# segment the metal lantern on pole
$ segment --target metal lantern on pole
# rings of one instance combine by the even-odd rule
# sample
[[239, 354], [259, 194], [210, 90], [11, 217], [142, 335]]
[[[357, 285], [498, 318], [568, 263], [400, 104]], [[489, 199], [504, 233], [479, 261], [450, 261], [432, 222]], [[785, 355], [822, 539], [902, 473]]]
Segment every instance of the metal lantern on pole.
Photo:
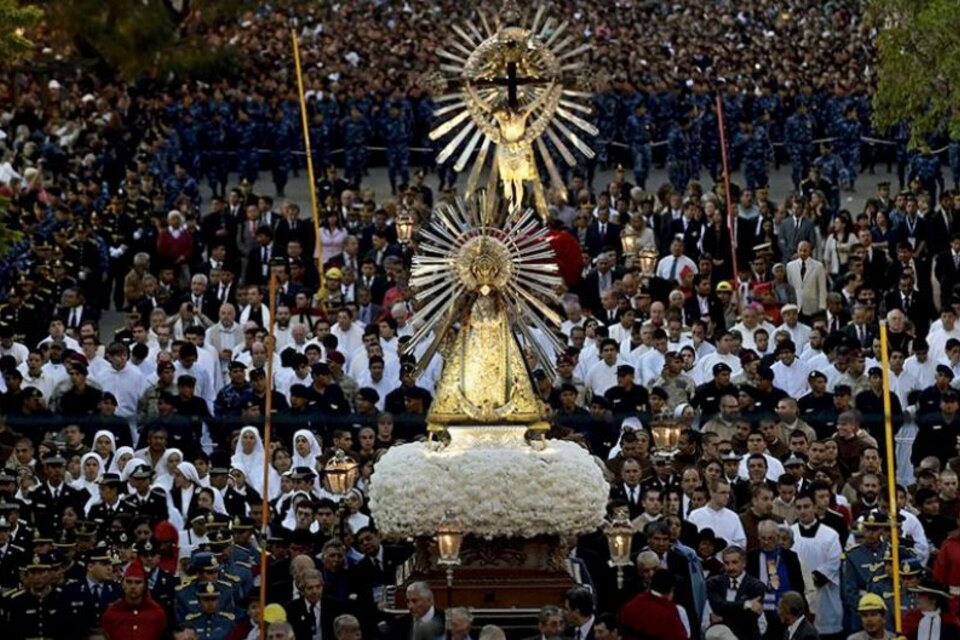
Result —
[[346, 495], [354, 486], [359, 476], [359, 464], [354, 460], [345, 454], [344, 450], [337, 450], [332, 458], [328, 461], [324, 467], [324, 472], [329, 484], [330, 490], [334, 493], [340, 496]]
[[447, 602], [447, 607], [452, 606], [453, 571], [455, 567], [461, 565], [460, 552], [465, 533], [463, 525], [452, 510], [447, 510], [444, 517], [438, 525], [436, 531], [436, 536], [438, 548], [438, 565], [446, 568]]
[[649, 277], [654, 275], [659, 257], [657, 250], [649, 247], [641, 249], [638, 254], [638, 260], [641, 270], [641, 274]]
[[659, 452], [671, 457], [677, 452], [680, 434], [683, 429], [683, 425], [679, 421], [673, 420], [657, 420], [651, 424], [651, 431], [653, 438], [655, 449]]
[[404, 209], [397, 217], [395, 221], [395, 226], [399, 243], [405, 245], [409, 244], [412, 238], [415, 225], [415, 220], [408, 210]]
[[626, 509], [617, 509], [614, 514], [614, 519], [607, 523], [605, 534], [607, 538], [610, 556], [609, 565], [617, 568], [617, 581], [618, 589], [623, 589], [623, 567], [631, 565], [631, 552], [634, 530]]
[[622, 248], [625, 255], [634, 256], [637, 254], [639, 238], [639, 234], [632, 225], [628, 224], [623, 230], [621, 237]]

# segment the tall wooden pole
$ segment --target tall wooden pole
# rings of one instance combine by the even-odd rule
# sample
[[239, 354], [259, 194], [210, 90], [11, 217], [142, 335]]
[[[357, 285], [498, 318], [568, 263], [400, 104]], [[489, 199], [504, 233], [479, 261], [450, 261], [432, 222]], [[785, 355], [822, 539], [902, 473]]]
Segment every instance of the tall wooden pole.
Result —
[[319, 290], [321, 294], [324, 290], [323, 247], [320, 229], [319, 209], [317, 200], [315, 176], [314, 171], [309, 128], [309, 123], [299, 51], [299, 43], [296, 31], [292, 31], [293, 52], [297, 78], [304, 143], [309, 183], [309, 191], [311, 200], [312, 216], [315, 233], [317, 269], [319, 273]]
[[732, 258], [733, 280], [737, 281], [739, 274], [736, 241], [736, 222], [731, 193], [729, 161], [725, 130], [725, 121], [722, 100], [718, 92], [716, 99], [717, 118], [721, 150], [727, 219], [729, 232]]
[[892, 562], [892, 578], [893, 582], [895, 631], [899, 634], [902, 630], [901, 607], [902, 598], [900, 576], [900, 562], [898, 524], [899, 509], [897, 505], [896, 494], [896, 475], [894, 463], [894, 439], [893, 435], [890, 380], [889, 372], [887, 327], [885, 321], [880, 321], [880, 342], [882, 370], [885, 443], [886, 447], [886, 470], [888, 485], [889, 517], [890, 521], [890, 543]]
[[259, 594], [260, 614], [259, 626], [260, 630], [259, 638], [266, 638], [265, 628], [266, 624], [264, 613], [266, 606], [268, 554], [265, 545], [268, 538], [269, 508], [269, 475], [271, 457], [270, 452], [272, 433], [272, 426], [273, 360], [275, 349], [275, 339], [273, 335], [273, 325], [276, 309], [276, 295], [277, 289], [276, 278], [271, 269], [269, 280], [269, 302], [268, 337], [266, 347], [266, 372], [265, 376], [266, 390], [264, 413], [264, 459], [262, 483], [262, 506], [261, 521], [260, 590]]

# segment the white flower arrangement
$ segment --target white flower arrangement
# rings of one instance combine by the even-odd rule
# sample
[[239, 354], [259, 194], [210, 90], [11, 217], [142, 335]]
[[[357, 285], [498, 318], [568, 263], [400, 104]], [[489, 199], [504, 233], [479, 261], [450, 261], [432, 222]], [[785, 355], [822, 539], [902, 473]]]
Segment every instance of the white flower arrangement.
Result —
[[603, 521], [609, 486], [591, 455], [574, 443], [551, 440], [541, 452], [527, 446], [463, 448], [458, 446], [438, 451], [421, 442], [392, 447], [377, 464], [370, 486], [370, 508], [375, 522], [386, 538], [397, 539], [433, 535], [446, 510], [454, 510], [468, 534], [488, 539], [498, 537], [532, 537], [540, 535], [575, 535], [594, 530]]

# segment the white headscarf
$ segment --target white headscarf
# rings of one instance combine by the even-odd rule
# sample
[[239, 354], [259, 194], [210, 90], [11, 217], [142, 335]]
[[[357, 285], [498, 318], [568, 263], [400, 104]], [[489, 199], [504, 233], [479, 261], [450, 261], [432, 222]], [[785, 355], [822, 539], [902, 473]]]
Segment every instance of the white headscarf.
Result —
[[92, 449], [95, 453], [97, 440], [101, 437], [105, 437], [109, 439], [111, 444], [110, 447], [110, 453], [108, 457], [105, 461], [105, 466], [108, 470], [113, 466], [116, 455], [117, 448], [116, 445], [116, 439], [113, 433], [107, 430], [100, 430], [95, 433], [93, 440], [93, 445]]
[[[91, 496], [99, 496], [99, 490], [97, 482], [102, 476], [105, 471], [104, 462], [98, 453], [94, 452], [88, 452], [81, 457], [80, 464], [80, 477], [69, 485], [78, 490], [86, 489]], [[91, 459], [95, 459], [99, 467], [96, 478], [92, 481], [85, 480], [84, 468], [86, 461]]]
[[[187, 520], [191, 500], [196, 492], [203, 487], [196, 468], [192, 463], [186, 462], [182, 462], [176, 467], [193, 485], [187, 488], [181, 489], [181, 515]], [[226, 515], [227, 513], [222, 496], [219, 491], [212, 490], [214, 498], [214, 504], [213, 511]]]
[[[322, 455], [323, 450], [314, 433], [307, 429], [302, 429], [297, 431], [294, 435], [293, 441], [294, 445], [291, 453], [292, 459], [292, 466], [296, 467], [300, 466], [309, 468], [315, 470], [318, 455]], [[297, 451], [296, 440], [301, 436], [306, 438], [310, 448], [310, 452], [307, 456], [303, 456]]]
[[[231, 466], [242, 471], [248, 483], [262, 493], [262, 482], [265, 466], [267, 466], [269, 475], [268, 479], [269, 489], [267, 499], [272, 499], [278, 496], [280, 491], [280, 477], [272, 467], [267, 463], [265, 449], [261, 438], [256, 428], [252, 426], [245, 426], [241, 431], [231, 461]], [[253, 451], [249, 454], [243, 453], [242, 437], [247, 433], [251, 433], [255, 439], [255, 445]]]
[[171, 494], [165, 487], [158, 483], [151, 484], [151, 492], [162, 493], [166, 502], [168, 514], [167, 520], [178, 530], [184, 529], [184, 519], [182, 515], [176, 508], [172, 501]]
[[176, 448], [169, 448], [164, 451], [157, 465], [155, 483], [163, 487], [168, 493], [172, 491], [174, 487], [173, 480], [173, 476], [168, 470], [168, 462], [171, 455], [175, 453], [180, 456], [181, 460], [183, 459], [182, 451]]
[[619, 437], [616, 444], [611, 449], [608, 455], [608, 459], [613, 459], [621, 452], [621, 443], [623, 435], [629, 431], [634, 432], [643, 431], [643, 425], [639, 418], [633, 416], [629, 416], [622, 421]]
[[[126, 468], [130, 466], [131, 459], [135, 456], [135, 451], [132, 447], [124, 446], [117, 449], [116, 450], [107, 472], [116, 473], [122, 476]], [[124, 464], [124, 466], [121, 470], [120, 461], [124, 456], [129, 456], [129, 458]]]

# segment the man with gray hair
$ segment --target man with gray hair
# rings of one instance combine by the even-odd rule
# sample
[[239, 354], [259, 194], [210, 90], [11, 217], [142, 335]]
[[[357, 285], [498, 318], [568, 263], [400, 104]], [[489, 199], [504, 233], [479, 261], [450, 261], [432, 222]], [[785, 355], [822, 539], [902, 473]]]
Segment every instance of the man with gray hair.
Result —
[[564, 629], [564, 619], [563, 612], [558, 606], [548, 605], [541, 608], [538, 617], [537, 625], [539, 633], [529, 637], [524, 640], [554, 640], [562, 637]]
[[444, 612], [435, 607], [433, 593], [429, 586], [426, 582], [418, 581], [410, 584], [406, 590], [406, 599], [408, 614], [397, 616], [391, 621], [378, 625], [379, 629], [384, 632], [389, 640], [432, 640], [443, 635], [446, 627]]
[[[320, 637], [330, 637], [329, 615], [322, 605], [322, 599], [324, 583], [322, 573], [314, 568], [303, 568], [294, 578], [299, 593], [298, 597], [284, 605], [287, 615], [287, 619], [293, 627], [297, 638], [309, 638], [313, 640]], [[293, 572], [293, 563], [305, 556], [298, 556], [291, 564], [291, 572]]]
[[286, 622], [274, 622], [267, 628], [267, 640], [296, 640], [292, 626]]
[[333, 623], [333, 632], [336, 640], [361, 640], [362, 636], [362, 631], [359, 621], [355, 616], [348, 614], [344, 614], [337, 617]]
[[790, 528], [785, 525], [780, 525], [772, 520], [766, 519], [758, 523], [758, 547], [747, 554], [747, 573], [767, 586], [763, 601], [763, 608], [767, 623], [768, 636], [778, 638], [783, 636], [784, 627], [778, 615], [778, 605], [786, 593], [792, 591], [805, 592], [804, 578], [799, 559], [796, 553], [780, 544], [783, 530], [790, 534]]
[[500, 627], [491, 624], [483, 627], [479, 635], [479, 640], [507, 640], [504, 632]]
[[468, 608], [462, 607], [455, 607], [446, 610], [446, 628], [448, 640], [471, 640], [470, 631], [473, 620], [472, 612]]
[[721, 623], [729, 628], [739, 640], [760, 640], [759, 618], [763, 613], [763, 599], [766, 590], [764, 584], [746, 573], [746, 555], [741, 547], [735, 545], [726, 547], [721, 554], [726, 573], [713, 576], [707, 581], [707, 594], [710, 607], [710, 623], [715, 624]]

